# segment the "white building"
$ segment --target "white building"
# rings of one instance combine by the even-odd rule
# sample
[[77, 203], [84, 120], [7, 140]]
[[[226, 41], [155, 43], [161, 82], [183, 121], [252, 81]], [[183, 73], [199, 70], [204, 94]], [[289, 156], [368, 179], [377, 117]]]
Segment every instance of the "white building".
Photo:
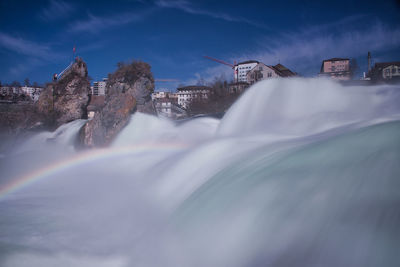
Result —
[[152, 97], [152, 101], [153, 100], [159, 99], [166, 98], [169, 93], [170, 92], [164, 91], [155, 91], [157, 92], [153, 92], [151, 96]]
[[371, 80], [376, 81], [391, 81], [400, 80], [400, 61], [396, 61], [398, 62], [388, 62], [376, 63], [374, 67], [369, 71], [368, 76]]
[[30, 97], [33, 101], [37, 101], [43, 89], [44, 88], [38, 87], [34, 87], [26, 86], [18, 87], [4, 86], [0, 88], [0, 95], [5, 96], [10, 96], [14, 95], [19, 96], [23, 94]]
[[108, 79], [104, 77], [102, 81], [97, 81], [93, 83], [93, 87], [92, 92], [93, 95], [105, 95], [106, 84]]
[[22, 92], [26, 95], [30, 97], [33, 101], [37, 101], [39, 98], [41, 91], [42, 93], [43, 88], [37, 87], [32, 87], [24, 86], [22, 87], [21, 88]]
[[153, 92], [151, 95], [152, 100], [154, 101], [156, 100], [168, 98], [177, 103], [178, 103], [178, 93], [174, 93], [166, 91], [156, 91], [158, 92]]
[[21, 92], [21, 91], [20, 87], [4, 86], [2, 86], [0, 91], [1, 95], [5, 96], [9, 96], [15, 94], [20, 94]]
[[247, 79], [247, 73], [255, 67], [259, 62], [254, 60], [248, 60], [250, 61], [241, 62], [237, 64], [234, 65], [234, 81], [235, 83], [240, 82], [248, 82]]
[[167, 96], [169, 96], [167, 97], [171, 99], [176, 103], [178, 103], [178, 97], [179, 97], [178, 93], [173, 93], [169, 92]]
[[212, 88], [205, 86], [184, 86], [186, 87], [177, 88], [178, 92], [177, 94], [178, 96], [178, 105], [186, 109], [192, 101], [198, 100], [199, 101], [207, 101], [209, 98], [212, 92]]
[[394, 63], [383, 68], [382, 75], [383, 79], [388, 80], [386, 79], [391, 79], [395, 77], [398, 78], [400, 75], [400, 66], [399, 61], [396, 66], [395, 64], [397, 63]]

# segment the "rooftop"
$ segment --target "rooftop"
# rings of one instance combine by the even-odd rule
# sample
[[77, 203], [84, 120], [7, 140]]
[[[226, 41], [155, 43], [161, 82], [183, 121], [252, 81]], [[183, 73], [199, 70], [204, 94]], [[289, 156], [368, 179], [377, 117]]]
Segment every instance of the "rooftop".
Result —
[[159, 98], [156, 100], [154, 100], [158, 103], [172, 103], [177, 102], [177, 98], [172, 98], [166, 97], [164, 98]]
[[332, 61], [342, 61], [349, 60], [349, 58], [333, 58], [329, 59], [323, 60], [323, 62]]
[[274, 66], [269, 66], [271, 67], [275, 70], [280, 74], [281, 74], [281, 77], [285, 77], [296, 76], [297, 74], [284, 66], [283, 65], [279, 63], [280, 64], [278, 64]]
[[253, 60], [249, 60], [247, 61], [240, 62], [236, 64], [234, 65], [236, 66], [246, 64], [255, 63], [259, 63], [259, 61]]
[[195, 90], [211, 90], [211, 88], [207, 86], [201, 86], [194, 85], [190, 86], [186, 86], [178, 88], [176, 89], [179, 91]]
[[331, 71], [328, 72], [324, 72], [324, 63], [327, 62], [343, 61], [347, 61], [345, 60], [349, 61], [349, 59], [347, 58], [330, 58], [332, 59], [327, 59], [322, 61], [321, 67], [320, 69], [320, 73], [331, 73]]
[[391, 62], [385, 62], [375, 63], [374, 68], [385, 68], [392, 65], [400, 66], [400, 61], [395, 61]]

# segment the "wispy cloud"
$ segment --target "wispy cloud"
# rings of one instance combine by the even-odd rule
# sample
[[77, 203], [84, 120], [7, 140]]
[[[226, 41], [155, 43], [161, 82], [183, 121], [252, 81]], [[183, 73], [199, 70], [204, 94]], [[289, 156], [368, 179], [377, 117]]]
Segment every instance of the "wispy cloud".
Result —
[[[361, 15], [342, 19], [334, 23], [309, 27], [307, 29], [284, 33], [265, 37], [264, 40], [260, 40], [260, 44], [265, 44], [258, 47], [253, 53], [245, 54], [241, 54], [235, 57], [225, 58], [228, 62], [249, 60], [250, 59], [258, 60], [268, 65], [274, 65], [280, 62], [284, 65], [303, 75], [310, 76], [316, 75], [319, 71], [320, 65], [323, 59], [337, 57], [360, 58], [367, 55], [368, 50], [377, 54], [379, 53], [400, 48], [400, 29], [386, 25], [378, 21], [371, 23], [364, 23], [365, 17]], [[221, 65], [217, 65], [206, 69], [201, 72], [202, 77], [210, 82], [213, 78], [222, 74], [229, 78], [233, 77], [232, 71], [227, 67]], [[382, 59], [385, 60], [399, 60], [396, 58], [392, 59]], [[362, 26], [357, 25], [360, 21]], [[351, 24], [358, 26], [350, 27]], [[193, 82], [196, 78], [189, 81]]]
[[28, 72], [33, 69], [44, 65], [44, 62], [36, 58], [30, 58], [26, 60], [25, 60], [22, 62], [15, 65], [11, 67], [8, 71], [11, 77], [21, 77], [21, 74]]
[[98, 41], [86, 44], [81, 45], [77, 44], [76, 48], [78, 53], [82, 53], [91, 52], [105, 48], [109, 43], [109, 41], [107, 40], [100, 40]]
[[[367, 54], [367, 51], [379, 52], [396, 48], [400, 46], [400, 29], [392, 28], [379, 22], [361, 29], [344, 29], [341, 31], [333, 32], [328, 29], [318, 30], [310, 34], [310, 30], [299, 33], [290, 33], [277, 38], [268, 38], [269, 42], [269, 46], [267, 46], [250, 56], [269, 64], [275, 64], [280, 61], [296, 68], [301, 72], [308, 73], [310, 65], [320, 64], [321, 60], [332, 57], [343, 57], [356, 58]], [[315, 69], [315, 73], [319, 70]]]
[[131, 23], [137, 21], [141, 21], [151, 13], [153, 9], [147, 9], [149, 10], [144, 10], [140, 12], [128, 12], [120, 14], [116, 14], [111, 16], [96, 16], [92, 14], [88, 14], [88, 19], [75, 22], [70, 25], [69, 31], [76, 33], [86, 32], [95, 34], [100, 32], [106, 29]]
[[[206, 69], [200, 72], [196, 72], [193, 76], [179, 82], [179, 85], [188, 85], [207, 84], [212, 82], [216, 79], [220, 79], [229, 81], [234, 79], [233, 78], [233, 69], [229, 67], [229, 66], [216, 64], [215, 66]], [[172, 88], [176, 88], [178, 86], [176, 86]], [[176, 85], [174, 84], [168, 84], [171, 85]]]
[[51, 58], [54, 56], [51, 52], [51, 50], [48, 45], [36, 43], [22, 38], [14, 37], [10, 35], [0, 32], [0, 46], [10, 51], [16, 52], [16, 53], [28, 56], [39, 58]]
[[68, 17], [74, 12], [75, 8], [70, 4], [64, 1], [60, 0], [50, 0], [49, 4], [40, 11], [39, 17], [46, 21], [52, 21], [64, 19]]
[[49, 45], [35, 42], [25, 39], [19, 37], [15, 37], [5, 33], [0, 32], [0, 50], [6, 50], [23, 56], [23, 59], [19, 60], [18, 64], [9, 67], [8, 72], [3, 73], [4, 77], [9, 77], [9, 79], [19, 78], [26, 73], [36, 68], [59, 60], [65, 57], [61, 54], [54, 52]]
[[195, 7], [185, 0], [158, 0], [154, 2], [158, 7], [165, 8], [170, 8], [177, 9], [190, 14], [202, 15], [231, 22], [239, 22], [244, 23], [261, 28], [268, 29], [270, 28], [268, 26], [248, 19], [243, 17], [237, 16], [232, 16], [228, 14], [214, 12], [196, 7]]

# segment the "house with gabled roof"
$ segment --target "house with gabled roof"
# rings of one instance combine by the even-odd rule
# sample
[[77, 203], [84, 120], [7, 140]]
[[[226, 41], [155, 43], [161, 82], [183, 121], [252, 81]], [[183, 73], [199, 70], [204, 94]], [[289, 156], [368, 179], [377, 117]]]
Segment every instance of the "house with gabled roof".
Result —
[[376, 81], [385, 81], [400, 80], [400, 61], [397, 61], [393, 62], [386, 62], [376, 63], [369, 73], [367, 75], [371, 80]]
[[261, 62], [260, 61], [258, 64], [247, 73], [247, 81], [249, 84], [253, 84], [257, 82], [258, 81], [267, 79], [271, 78], [286, 77], [292, 77], [297, 75], [297, 74], [286, 67], [279, 63], [279, 64], [273, 66], [267, 65]]

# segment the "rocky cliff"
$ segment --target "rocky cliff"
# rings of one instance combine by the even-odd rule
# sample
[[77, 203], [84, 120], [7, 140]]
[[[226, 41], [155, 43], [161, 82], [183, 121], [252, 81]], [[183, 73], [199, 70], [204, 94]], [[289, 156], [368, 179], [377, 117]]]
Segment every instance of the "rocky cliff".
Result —
[[78, 119], [87, 118], [87, 106], [89, 101], [90, 85], [86, 63], [81, 58], [77, 58], [70, 68], [68, 69], [58, 81], [48, 84], [41, 94], [37, 103], [39, 112], [43, 117], [44, 122], [49, 126], [53, 128], [57, 127], [67, 122]]
[[106, 95], [104, 107], [95, 113], [94, 117], [83, 126], [80, 132], [78, 145], [85, 147], [99, 147], [108, 145], [123, 128], [128, 124], [131, 114], [136, 111], [152, 114], [156, 114], [151, 99], [151, 94], [154, 89], [154, 81], [153, 76], [147, 63], [135, 61], [129, 64], [118, 63], [118, 68], [115, 72], [109, 75], [106, 90]]
[[0, 134], [11, 135], [18, 135], [30, 130], [52, 130], [65, 123], [76, 119], [87, 118], [87, 107], [89, 100], [90, 84], [88, 78], [88, 73], [86, 63], [78, 57], [75, 61], [59, 80], [47, 84], [36, 103], [26, 103], [0, 104]]
[[[151, 99], [151, 94], [154, 89], [154, 80], [148, 63], [134, 61], [129, 64], [119, 63], [116, 71], [109, 75], [106, 90], [105, 103], [85, 125], [81, 128], [77, 144], [80, 147], [100, 147], [108, 145], [129, 121], [131, 114], [137, 111], [150, 114], [156, 114]], [[31, 129], [40, 129], [52, 130], [63, 124], [74, 120], [87, 118], [87, 108], [89, 101], [90, 85], [86, 63], [78, 57], [71, 66], [59, 80], [48, 84], [41, 94], [36, 104], [28, 107], [17, 105], [9, 105], [0, 110], [0, 133], [16, 133]]]

